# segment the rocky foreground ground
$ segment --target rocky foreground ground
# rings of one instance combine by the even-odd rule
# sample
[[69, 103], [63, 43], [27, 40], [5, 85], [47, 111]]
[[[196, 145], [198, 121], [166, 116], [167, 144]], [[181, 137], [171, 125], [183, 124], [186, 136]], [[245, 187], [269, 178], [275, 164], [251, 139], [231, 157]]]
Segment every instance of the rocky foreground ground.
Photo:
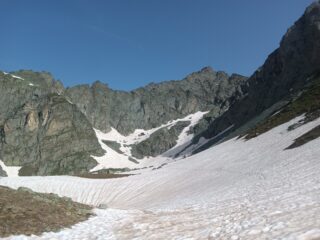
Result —
[[33, 192], [27, 188], [20, 188], [16, 190], [0, 186], [0, 237], [7, 237], [11, 235], [38, 235], [44, 232], [58, 231], [60, 229], [69, 227], [79, 222], [86, 220], [92, 215], [91, 211], [91, 207], [83, 204], [73, 202], [68, 198], [61, 198], [54, 194], [42, 194]]

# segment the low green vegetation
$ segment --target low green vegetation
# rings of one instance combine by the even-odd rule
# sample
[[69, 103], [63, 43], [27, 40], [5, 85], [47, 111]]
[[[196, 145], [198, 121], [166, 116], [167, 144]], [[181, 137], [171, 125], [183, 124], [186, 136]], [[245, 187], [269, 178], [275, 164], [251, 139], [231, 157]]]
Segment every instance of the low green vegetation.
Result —
[[[297, 98], [292, 101], [277, 113], [268, 118], [247, 132], [247, 134], [244, 138], [248, 140], [268, 131], [273, 128], [280, 125], [285, 123], [296, 117], [301, 116], [299, 115], [305, 114], [305, 118], [303, 123], [309, 122], [319, 117], [320, 117], [320, 77], [317, 77], [310, 86], [305, 89]], [[293, 127], [289, 127], [288, 131], [294, 128]]]

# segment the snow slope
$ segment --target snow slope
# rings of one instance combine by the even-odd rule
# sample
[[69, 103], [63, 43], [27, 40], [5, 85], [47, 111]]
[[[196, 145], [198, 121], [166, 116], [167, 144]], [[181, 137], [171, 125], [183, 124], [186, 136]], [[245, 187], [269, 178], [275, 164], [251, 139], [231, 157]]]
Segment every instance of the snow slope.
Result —
[[287, 127], [303, 118], [299, 117], [251, 140], [232, 139], [200, 153], [169, 164], [155, 171], [148, 170], [139, 175], [119, 179], [97, 180], [63, 176], [59, 177], [36, 177], [0, 178], [0, 184], [15, 188], [23, 186], [42, 192], [51, 192], [70, 197], [77, 201], [97, 206], [103, 202], [111, 208], [106, 210], [95, 209], [97, 216], [58, 233], [46, 233], [39, 237], [16, 236], [10, 239], [302, 239], [320, 239], [320, 157], [319, 138], [295, 149], [285, 150], [296, 138], [320, 124], [320, 118], [289, 132]]
[[19, 166], [6, 166], [2, 160], [0, 160], [0, 164], [1, 168], [5, 171], [8, 177], [17, 177], [20, 169], [22, 168]]
[[[169, 161], [169, 156], [173, 155], [186, 145], [189, 144], [194, 134], [188, 134], [188, 130], [193, 126], [197, 124], [199, 121], [207, 112], [199, 112], [201, 111], [191, 114], [183, 118], [174, 120], [155, 128], [147, 130], [141, 129], [137, 129], [131, 134], [127, 136], [121, 135], [116, 129], [112, 128], [108, 133], [104, 133], [97, 129], [94, 129], [99, 142], [101, 146], [106, 152], [104, 156], [99, 157], [93, 156], [93, 157], [99, 164], [91, 170], [92, 172], [107, 168], [132, 168], [130, 169], [139, 168], [153, 166], [157, 165], [158, 166]], [[154, 158], [153, 157], [145, 158], [141, 160], [138, 160], [138, 163], [132, 161], [130, 159], [134, 159], [131, 153], [131, 149], [130, 145], [139, 143], [149, 138], [151, 134], [162, 128], [169, 128], [173, 126], [180, 121], [190, 121], [190, 124], [186, 127], [182, 131], [178, 138], [177, 143], [172, 149], [161, 155]], [[119, 153], [103, 143], [103, 140], [114, 141], [120, 144], [120, 149], [124, 154]]]

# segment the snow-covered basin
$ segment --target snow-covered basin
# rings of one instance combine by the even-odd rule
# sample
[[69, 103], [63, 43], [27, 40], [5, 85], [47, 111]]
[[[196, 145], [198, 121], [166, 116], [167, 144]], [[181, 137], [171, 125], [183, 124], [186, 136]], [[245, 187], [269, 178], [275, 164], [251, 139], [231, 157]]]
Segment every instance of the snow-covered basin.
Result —
[[[156, 171], [149, 170], [137, 175], [119, 179], [97, 180], [64, 176], [58, 177], [36, 177], [0, 178], [0, 184], [15, 188], [24, 186], [40, 192], [51, 192], [70, 197], [76, 201], [97, 206], [103, 202], [111, 208], [106, 210], [96, 209], [97, 216], [59, 233], [46, 233], [40, 238], [49, 239], [163, 239], [315, 239], [320, 236], [320, 138], [294, 149], [284, 150], [296, 138], [320, 124], [320, 118], [291, 131], [286, 131], [289, 126], [302, 118], [295, 119], [253, 139], [246, 141], [242, 139], [232, 139], [198, 154], [167, 165]], [[29, 239], [20, 236], [13, 239]], [[32, 239], [38, 239], [35, 235]]]
[[[104, 133], [97, 129], [94, 130], [101, 146], [105, 151], [104, 156], [92, 156], [99, 164], [89, 171], [97, 171], [106, 168], [132, 168], [130, 169], [149, 167], [157, 167], [169, 161], [170, 157], [181, 151], [185, 146], [189, 145], [193, 135], [188, 133], [190, 128], [198, 123], [207, 112], [201, 112], [197, 112], [178, 119], [172, 120], [155, 128], [146, 130], [144, 129], [136, 129], [134, 132], [127, 136], [121, 135], [116, 129], [112, 128], [108, 133]], [[190, 124], [184, 128], [178, 137], [176, 145], [165, 153], [156, 157], [146, 157], [136, 162], [131, 161], [130, 158], [134, 158], [131, 153], [131, 144], [137, 144], [148, 139], [153, 133], [162, 128], [170, 128], [177, 124], [179, 121], [190, 121]], [[104, 140], [117, 142], [120, 146], [120, 150], [122, 153], [117, 152], [102, 141]]]

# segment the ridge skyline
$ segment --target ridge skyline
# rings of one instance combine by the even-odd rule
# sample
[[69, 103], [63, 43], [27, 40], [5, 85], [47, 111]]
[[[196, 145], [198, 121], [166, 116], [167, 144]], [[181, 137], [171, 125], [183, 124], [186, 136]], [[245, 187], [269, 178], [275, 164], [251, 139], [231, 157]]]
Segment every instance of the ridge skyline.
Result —
[[[146, 85], [151, 82], [158, 83], [164, 81], [182, 79], [190, 73], [197, 71], [205, 66], [212, 66], [229, 74], [235, 73], [245, 76], [249, 76], [261, 65], [273, 49], [277, 48], [283, 34], [301, 14], [301, 10], [314, 1], [308, 0], [294, 2], [286, 0], [280, 3], [275, 1], [269, 1], [265, 3], [254, 3], [247, 1], [231, 5], [227, 3], [213, 3], [206, 0], [202, 0], [201, 4], [188, 1], [183, 5], [176, 2], [165, 1], [152, 6], [146, 1], [142, 1], [131, 8], [129, 3], [123, 6], [115, 1], [109, 1], [107, 6], [98, 2], [76, 1], [45, 3], [37, 0], [33, 0], [27, 4], [23, 3], [17, 4], [13, 1], [3, 2], [4, 14], [0, 25], [9, 30], [0, 41], [0, 49], [2, 53], [0, 60], [0, 69], [8, 72], [20, 69], [30, 69], [34, 71], [49, 71], [56, 79], [60, 79], [67, 88], [80, 84], [90, 84], [98, 80], [109, 85], [111, 89], [130, 91]], [[136, 49], [132, 46], [132, 38], [142, 46]], [[218, 12], [228, 9], [226, 16]], [[9, 14], [13, 9], [16, 13], [14, 18]], [[132, 18], [136, 20], [128, 22], [128, 26], [122, 24]], [[68, 17], [71, 13], [75, 18]], [[247, 11], [240, 11], [243, 7]], [[92, 7], [86, 8], [87, 4]]]

